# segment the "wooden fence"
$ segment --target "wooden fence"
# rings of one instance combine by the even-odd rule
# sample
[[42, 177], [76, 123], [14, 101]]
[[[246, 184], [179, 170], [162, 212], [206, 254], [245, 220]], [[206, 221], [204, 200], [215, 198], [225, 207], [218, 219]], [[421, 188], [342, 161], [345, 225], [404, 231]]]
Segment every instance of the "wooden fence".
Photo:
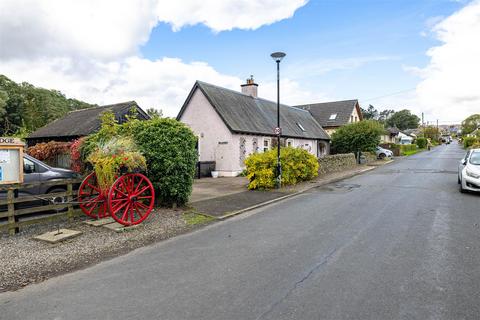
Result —
[[[74, 190], [74, 186], [78, 186], [82, 180], [76, 179], [71, 179], [65, 180], [54, 180], [24, 184], [20, 184], [0, 185], [0, 191], [7, 196], [0, 198], [0, 232], [8, 229], [9, 235], [14, 235], [22, 227], [42, 222], [52, 221], [63, 218], [67, 218], [71, 222], [75, 216], [80, 214], [80, 210], [75, 210], [74, 204], [68, 202], [75, 201]], [[36, 195], [23, 196], [19, 197], [18, 194], [20, 189], [28, 189], [39, 185], [44, 186], [57, 186], [59, 185], [66, 186], [66, 191], [62, 192]], [[46, 204], [38, 198], [51, 199], [55, 197], [64, 197], [67, 203]], [[36, 217], [32, 217], [22, 220], [20, 218], [26, 215], [54, 210], [65, 210], [62, 212], [58, 212]], [[24, 208], [18, 208], [18, 204], [37, 202], [40, 203]], [[8, 221], [1, 221], [6, 219], [7, 217]]]

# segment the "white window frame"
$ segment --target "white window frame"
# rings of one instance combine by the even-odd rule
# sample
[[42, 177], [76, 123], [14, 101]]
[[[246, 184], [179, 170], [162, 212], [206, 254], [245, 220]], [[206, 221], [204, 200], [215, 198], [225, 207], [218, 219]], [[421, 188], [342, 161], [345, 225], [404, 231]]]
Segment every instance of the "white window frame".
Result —
[[[290, 138], [289, 137], [286, 141], [286, 146], [289, 147], [294, 147], [294, 139]], [[288, 144], [290, 143], [291, 145]]]
[[[272, 143], [271, 138], [263, 138], [262, 147], [262, 151], [265, 152], [271, 150]], [[265, 141], [269, 142], [268, 143], [268, 146], [265, 146]]]

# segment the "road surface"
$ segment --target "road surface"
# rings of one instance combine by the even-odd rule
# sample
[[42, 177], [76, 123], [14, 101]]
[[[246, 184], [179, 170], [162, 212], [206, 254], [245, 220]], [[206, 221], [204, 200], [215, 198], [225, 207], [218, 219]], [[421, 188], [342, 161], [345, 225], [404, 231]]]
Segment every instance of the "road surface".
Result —
[[80, 271], [52, 279], [16, 292], [0, 294], [0, 319], [248, 319], [480, 319], [480, 195], [459, 193], [456, 174], [457, 164], [463, 153], [459, 146], [452, 144], [406, 158], [335, 185], [326, 186], [262, 209], [206, 228], [202, 230], [148, 247]]

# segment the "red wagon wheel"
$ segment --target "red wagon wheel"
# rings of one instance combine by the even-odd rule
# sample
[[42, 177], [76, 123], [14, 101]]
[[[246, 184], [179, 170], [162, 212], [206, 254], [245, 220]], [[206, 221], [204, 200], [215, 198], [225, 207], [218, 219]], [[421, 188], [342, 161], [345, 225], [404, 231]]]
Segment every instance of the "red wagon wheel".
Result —
[[109, 210], [113, 218], [118, 222], [124, 225], [134, 225], [140, 223], [145, 220], [152, 210], [154, 205], [154, 198], [155, 198], [153, 185], [147, 177], [142, 174], [136, 173], [120, 176], [113, 184], [108, 195], [108, 202]]
[[96, 219], [103, 218], [110, 215], [107, 209], [106, 192], [102, 191], [98, 184], [97, 179], [95, 173], [90, 173], [83, 181], [79, 188], [78, 195], [78, 199], [79, 205], [82, 211], [87, 215]]

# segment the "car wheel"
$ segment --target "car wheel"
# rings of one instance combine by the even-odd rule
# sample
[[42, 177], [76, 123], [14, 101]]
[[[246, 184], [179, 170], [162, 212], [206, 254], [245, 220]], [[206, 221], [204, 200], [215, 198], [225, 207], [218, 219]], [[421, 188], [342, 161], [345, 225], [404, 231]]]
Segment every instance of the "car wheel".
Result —
[[[53, 188], [49, 190], [48, 190], [47, 194], [56, 193], [60, 193], [65, 192], [67, 191], [63, 188]], [[67, 207], [60, 207], [60, 205], [56, 211], [61, 212], [67, 211]], [[62, 197], [59, 198], [63, 198], [63, 202], [66, 202], [66, 196]], [[49, 203], [47, 204], [52, 204], [50, 203]]]
[[382, 153], [379, 155], [379, 159], [383, 160], [386, 156], [384, 153]]

